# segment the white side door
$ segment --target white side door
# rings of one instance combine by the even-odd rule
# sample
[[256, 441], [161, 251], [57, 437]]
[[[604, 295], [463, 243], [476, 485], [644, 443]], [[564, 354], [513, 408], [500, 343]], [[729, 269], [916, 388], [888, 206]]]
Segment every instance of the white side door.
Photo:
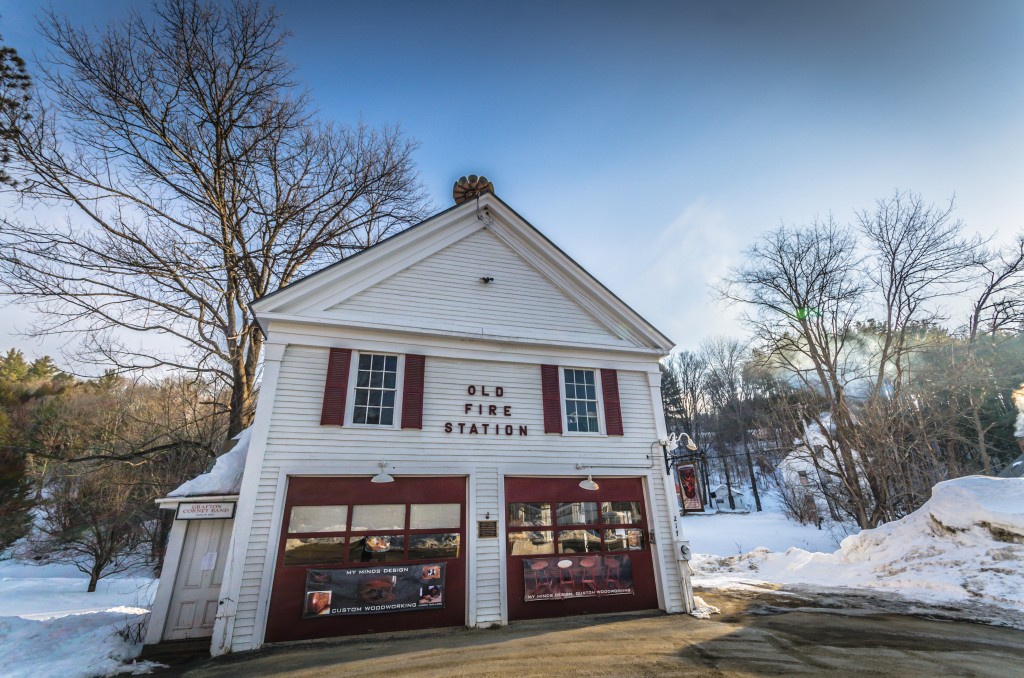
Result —
[[233, 520], [191, 520], [188, 525], [178, 570], [176, 574], [163, 640], [175, 640], [208, 637], [212, 636], [225, 563], [232, 530]]

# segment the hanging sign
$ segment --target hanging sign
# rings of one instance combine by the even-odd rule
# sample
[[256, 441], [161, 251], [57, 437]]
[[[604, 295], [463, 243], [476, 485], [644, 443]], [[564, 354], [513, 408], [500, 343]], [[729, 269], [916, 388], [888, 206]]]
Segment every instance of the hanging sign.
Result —
[[610, 555], [593, 554], [589, 555], [557, 555], [541, 559], [523, 559], [525, 585], [524, 590], [526, 602], [612, 595], [634, 594], [630, 556], [626, 555]]
[[352, 569], [307, 570], [303, 618], [387, 613], [438, 608], [444, 608], [445, 563], [408, 565], [385, 565]]
[[236, 502], [182, 502], [177, 505], [175, 520], [228, 519], [233, 518], [235, 513]]
[[676, 468], [677, 495], [684, 512], [704, 512], [704, 507], [697, 466], [693, 463], [678, 463]]

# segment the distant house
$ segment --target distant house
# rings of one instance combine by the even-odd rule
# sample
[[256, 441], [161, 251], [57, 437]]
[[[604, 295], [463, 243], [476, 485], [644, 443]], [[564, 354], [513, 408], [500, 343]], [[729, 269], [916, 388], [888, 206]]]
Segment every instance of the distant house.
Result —
[[1002, 470], [998, 475], [998, 477], [1009, 478], [1017, 478], [1024, 477], [1024, 454], [1019, 456]]
[[730, 506], [729, 499], [730, 491], [728, 487], [725, 483], [721, 483], [711, 489], [714, 495], [713, 499], [716, 509], [726, 511], [730, 510], [747, 511], [752, 510], [752, 501], [747, 492], [734, 486], [730, 489], [733, 500], [734, 509]]

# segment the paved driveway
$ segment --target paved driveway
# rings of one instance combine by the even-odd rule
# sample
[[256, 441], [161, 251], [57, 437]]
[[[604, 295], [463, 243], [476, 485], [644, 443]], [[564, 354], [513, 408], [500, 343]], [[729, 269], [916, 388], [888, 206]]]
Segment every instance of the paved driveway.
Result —
[[943, 621], [890, 614], [869, 608], [850, 611], [800, 606], [792, 597], [701, 593], [707, 601], [722, 608], [723, 614], [704, 621], [685, 616], [634, 614], [523, 622], [499, 629], [415, 632], [280, 646], [169, 670], [168, 674], [202, 677], [275, 676], [303, 677], [326, 676], [417, 676], [451, 678], [458, 676], [748, 676], [756, 675], [907, 676], [1017, 676], [1024, 671], [1024, 632], [959, 621]]

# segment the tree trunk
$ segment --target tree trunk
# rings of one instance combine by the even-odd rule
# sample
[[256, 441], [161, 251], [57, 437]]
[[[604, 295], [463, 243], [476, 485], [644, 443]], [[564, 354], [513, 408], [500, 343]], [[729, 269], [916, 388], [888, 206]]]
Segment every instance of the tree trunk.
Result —
[[751, 456], [749, 449], [745, 445], [745, 453], [748, 470], [751, 481], [751, 487], [756, 507], [756, 512], [761, 512], [762, 508], [755, 474]]
[[731, 484], [731, 479], [729, 465], [727, 458], [723, 458], [723, 465], [725, 474], [727, 490], [728, 500], [730, 509], [735, 510], [735, 501], [732, 493]]
[[980, 414], [972, 393], [969, 397], [972, 421], [974, 425], [976, 433], [978, 445], [978, 449], [983, 465], [983, 470], [985, 475], [993, 475], [990, 458], [987, 451], [985, 430], [980, 418]]

